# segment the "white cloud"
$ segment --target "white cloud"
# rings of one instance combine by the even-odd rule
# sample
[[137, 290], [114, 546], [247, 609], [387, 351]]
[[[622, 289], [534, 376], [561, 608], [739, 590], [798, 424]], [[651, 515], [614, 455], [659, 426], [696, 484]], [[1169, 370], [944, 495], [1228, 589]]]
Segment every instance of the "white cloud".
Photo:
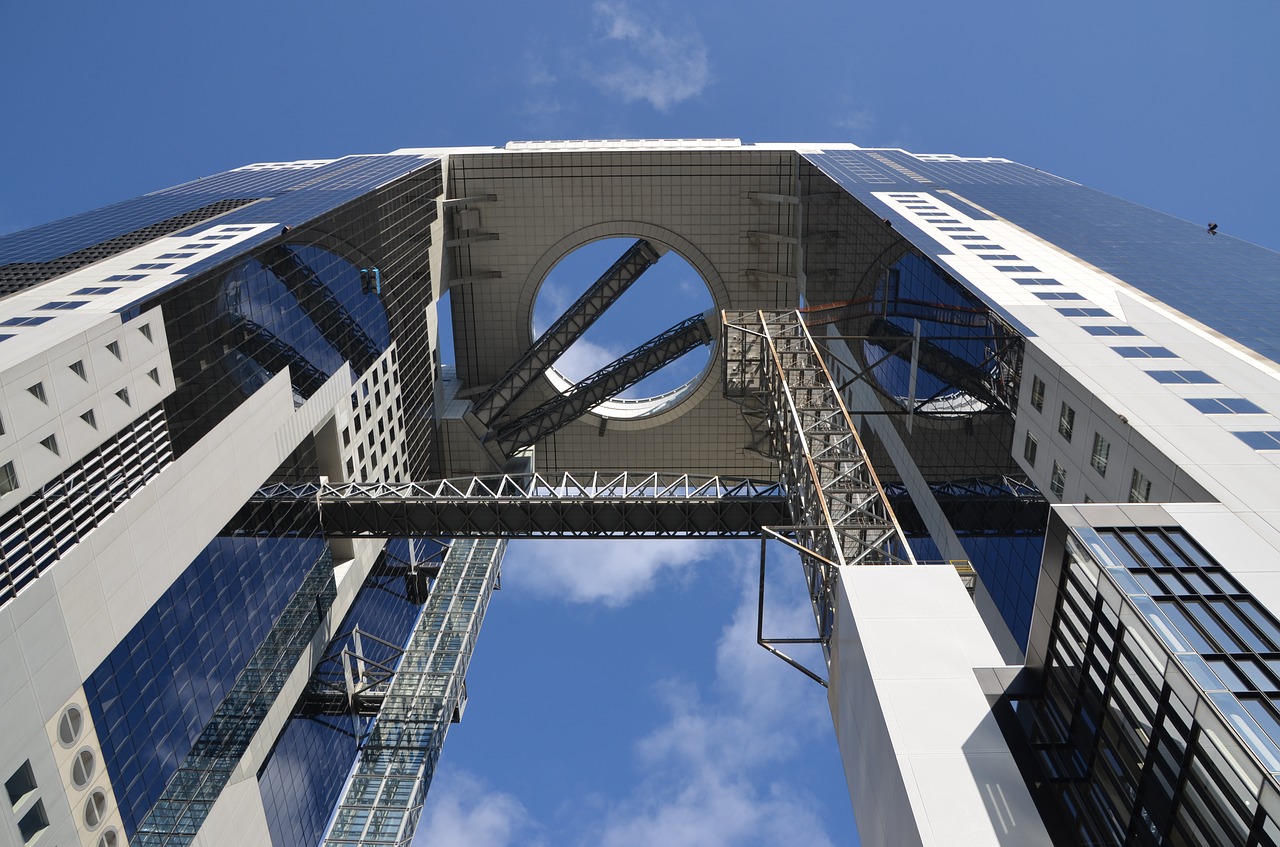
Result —
[[[618, 762], [618, 771], [637, 775], [631, 786], [576, 796], [558, 807], [541, 810], [536, 821], [513, 796], [489, 791], [474, 780], [450, 780], [432, 790], [423, 824], [430, 831], [418, 844], [462, 844], [501, 847], [513, 843], [548, 842], [609, 847], [750, 847], [785, 844], [827, 847], [832, 843], [817, 802], [804, 779], [814, 744], [831, 744], [824, 690], [756, 645], [756, 547], [720, 541], [622, 540], [575, 543], [526, 541], [509, 551], [504, 567], [506, 583], [573, 601], [618, 606], [712, 555], [728, 561], [729, 590], [737, 589], [739, 600], [716, 645], [714, 680], [669, 679], [658, 684], [658, 725], [634, 741], [631, 766]], [[813, 630], [806, 596], [792, 556], [777, 564], [778, 586], [771, 571], [767, 634], [801, 635]]]
[[608, 52], [588, 69], [588, 78], [607, 91], [621, 96], [626, 102], [647, 101], [655, 108], [662, 111], [701, 93], [710, 80], [710, 64], [704, 43], [695, 29], [676, 32], [660, 27], [657, 22], [664, 19], [656, 15], [638, 16], [624, 0], [600, 0], [593, 8], [596, 21], [608, 44]]
[[[755, 642], [756, 582], [743, 567], [742, 598], [731, 622], [724, 630], [717, 648], [715, 698], [704, 699], [699, 689], [686, 683], [669, 683], [663, 693], [670, 718], [635, 746], [645, 776], [634, 792], [614, 805], [593, 841], [609, 847], [640, 845], [750, 845], [803, 844], [815, 847], [831, 844], [817, 810], [800, 787], [781, 774], [793, 772], [800, 745], [814, 740], [815, 729], [826, 725], [825, 695], [818, 686], [759, 647]], [[785, 627], [813, 627], [804, 596], [787, 603], [771, 603], [770, 622]]]
[[453, 773], [450, 778], [433, 787], [414, 839], [414, 844], [436, 847], [504, 847], [515, 844], [529, 844], [534, 822], [525, 807], [513, 795], [488, 790], [478, 779], [466, 773]]
[[554, 363], [555, 369], [568, 379], [575, 382], [582, 380], [615, 360], [626, 351], [613, 349], [596, 343], [585, 337], [577, 340]]
[[504, 564], [504, 580], [511, 584], [546, 596], [561, 597], [580, 603], [600, 603], [612, 607], [622, 606], [637, 596], [653, 589], [664, 575], [674, 575], [696, 562], [715, 556], [719, 546], [713, 541], [689, 539], [604, 539], [583, 541], [535, 540], [523, 542], [509, 553]]

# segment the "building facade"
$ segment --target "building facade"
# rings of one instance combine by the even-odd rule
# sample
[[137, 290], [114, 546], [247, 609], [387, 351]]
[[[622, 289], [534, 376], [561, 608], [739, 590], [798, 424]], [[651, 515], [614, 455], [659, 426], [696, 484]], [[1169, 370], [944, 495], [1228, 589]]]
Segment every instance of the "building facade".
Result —
[[[247, 166], [0, 239], [0, 698], [0, 844], [408, 843], [448, 727], [465, 708], [465, 672], [508, 536], [772, 533], [798, 549], [812, 593], [830, 703], [863, 843], [972, 844], [1280, 844], [1280, 466], [1280, 255], [1013, 162], [840, 145], [749, 144], [725, 140], [532, 142]], [[553, 366], [588, 326], [669, 252], [698, 271], [714, 304], [575, 384]], [[611, 238], [632, 246], [546, 332], [533, 332], [534, 298], [550, 271], [575, 249]], [[705, 366], [680, 387], [637, 401], [622, 392], [695, 349], [711, 349]], [[740, 508], [777, 495], [791, 511], [786, 521]], [[450, 325], [454, 363], [440, 362], [440, 323]], [[401, 505], [436, 503], [429, 520]]]

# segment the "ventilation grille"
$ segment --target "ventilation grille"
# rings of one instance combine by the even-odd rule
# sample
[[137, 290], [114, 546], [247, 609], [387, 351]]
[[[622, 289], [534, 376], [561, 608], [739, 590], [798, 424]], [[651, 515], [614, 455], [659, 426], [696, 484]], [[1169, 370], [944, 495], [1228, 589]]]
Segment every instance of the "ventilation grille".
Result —
[[163, 407], [156, 408], [56, 478], [0, 519], [0, 605], [7, 603], [57, 561], [172, 461], [173, 456]]
[[256, 198], [228, 199], [218, 201], [46, 262], [18, 262], [0, 266], [0, 296], [11, 294], [73, 271], [231, 211], [253, 202]]

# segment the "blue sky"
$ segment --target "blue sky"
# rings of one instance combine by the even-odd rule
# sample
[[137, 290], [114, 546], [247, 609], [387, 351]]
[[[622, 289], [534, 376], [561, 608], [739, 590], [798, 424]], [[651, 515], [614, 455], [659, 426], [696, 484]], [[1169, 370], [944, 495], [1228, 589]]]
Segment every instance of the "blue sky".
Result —
[[[0, 232], [15, 230], [246, 163], [386, 151], [404, 146], [499, 144], [516, 138], [739, 137], [747, 141], [836, 140], [930, 152], [1005, 156], [1196, 222], [1216, 220], [1224, 231], [1278, 250], [1280, 79], [1280, 6], [1267, 2], [886, 3], [720, 0], [701, 2], [460, 3], [386, 2], [35, 3], [0, 0], [0, 96], [6, 119], [0, 137]], [[852, 820], [821, 689], [753, 645], [754, 544], [663, 542], [644, 546], [515, 544], [474, 663], [468, 716], [451, 734], [424, 820], [433, 843], [504, 844], [848, 844]], [[781, 630], [805, 625], [804, 606], [780, 587], [774, 614]]]

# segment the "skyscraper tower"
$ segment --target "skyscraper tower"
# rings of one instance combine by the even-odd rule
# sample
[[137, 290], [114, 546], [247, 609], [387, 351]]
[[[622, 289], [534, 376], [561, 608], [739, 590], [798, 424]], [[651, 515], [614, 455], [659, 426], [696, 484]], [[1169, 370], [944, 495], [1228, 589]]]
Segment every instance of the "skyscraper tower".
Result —
[[[509, 537], [759, 535], [795, 549], [808, 583], [823, 666], [800, 668], [826, 685], [863, 844], [1019, 843], [1280, 843], [1280, 597], [1280, 521], [1273, 509], [1280, 441], [1278, 255], [1012, 162], [830, 144], [754, 144], [720, 140], [528, 142], [248, 166], [0, 239], [0, 662], [8, 682], [0, 692], [0, 842], [99, 845], [409, 843], [449, 725], [465, 711], [465, 673]], [[578, 380], [556, 364], [625, 291], [669, 253], [696, 269], [714, 303]], [[547, 327], [534, 332], [534, 298], [550, 271], [578, 247], [623, 238], [616, 261]], [[674, 387], [640, 400], [624, 392], [700, 350], [706, 362]], [[439, 323], [450, 324], [455, 364], [441, 364]]]

